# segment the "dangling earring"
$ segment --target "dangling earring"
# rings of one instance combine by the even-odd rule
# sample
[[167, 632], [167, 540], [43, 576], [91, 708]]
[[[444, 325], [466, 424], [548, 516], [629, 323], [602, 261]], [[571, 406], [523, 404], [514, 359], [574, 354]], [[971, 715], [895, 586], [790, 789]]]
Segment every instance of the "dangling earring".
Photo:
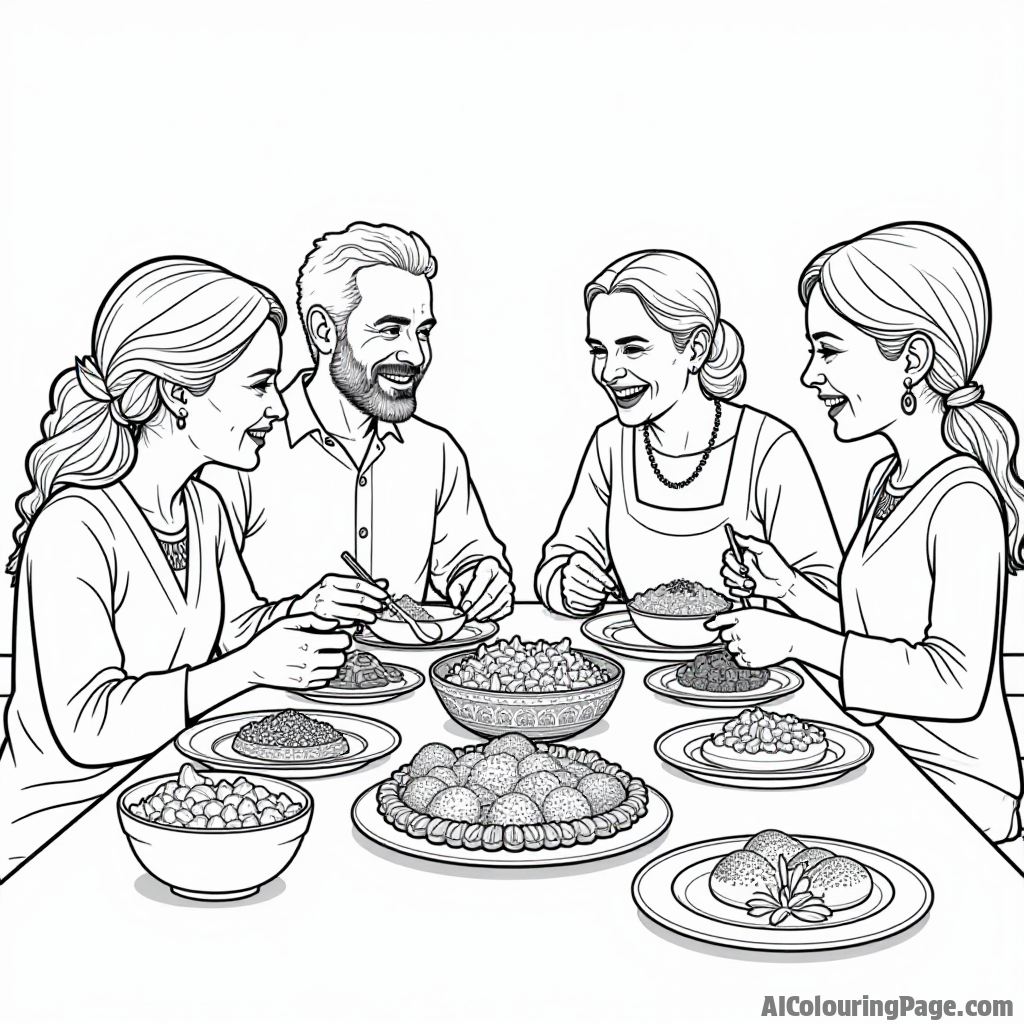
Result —
[[187, 409], [182, 408], [179, 412], [176, 422], [178, 429], [183, 430], [186, 428]]
[[901, 407], [904, 414], [909, 415], [913, 415], [917, 407], [917, 400], [912, 391], [913, 382], [911, 378], [907, 377], [904, 382], [905, 391], [901, 399]]

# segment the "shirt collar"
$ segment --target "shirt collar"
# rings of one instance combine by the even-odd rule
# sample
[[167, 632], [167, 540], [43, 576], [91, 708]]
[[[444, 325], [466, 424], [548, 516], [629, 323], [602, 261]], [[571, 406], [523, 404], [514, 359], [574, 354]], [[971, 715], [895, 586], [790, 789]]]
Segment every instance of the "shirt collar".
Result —
[[[299, 375], [285, 390], [282, 395], [287, 412], [284, 423], [290, 447], [294, 447], [305, 437], [312, 433], [319, 433], [322, 439], [327, 434], [317, 417], [308, 397], [306, 386], [314, 371], [310, 370]], [[404, 443], [404, 439], [397, 423], [377, 420], [375, 424], [375, 436], [381, 440], [391, 436], [395, 437], [399, 443]]]

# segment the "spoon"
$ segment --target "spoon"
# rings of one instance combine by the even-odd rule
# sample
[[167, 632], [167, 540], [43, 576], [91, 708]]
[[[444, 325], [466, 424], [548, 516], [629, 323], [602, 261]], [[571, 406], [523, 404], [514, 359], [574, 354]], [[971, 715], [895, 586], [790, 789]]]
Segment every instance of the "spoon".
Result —
[[[443, 628], [437, 623], [431, 620], [425, 624], [431, 627], [429, 633], [424, 627], [424, 623], [414, 619], [397, 603], [389, 593], [386, 592], [386, 607], [408, 624], [417, 638], [424, 644], [430, 644], [438, 642], [443, 637]], [[341, 557], [348, 567], [361, 579], [366, 582], [377, 585], [375, 581], [348, 552], [344, 552]]]

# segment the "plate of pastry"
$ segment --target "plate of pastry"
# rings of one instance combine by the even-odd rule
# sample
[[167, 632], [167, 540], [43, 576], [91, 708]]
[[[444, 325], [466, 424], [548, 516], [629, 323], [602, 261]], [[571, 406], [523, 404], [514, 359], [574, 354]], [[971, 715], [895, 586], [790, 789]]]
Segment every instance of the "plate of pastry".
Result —
[[655, 751], [662, 760], [689, 775], [710, 783], [739, 788], [801, 788], [830, 782], [862, 766], [872, 757], [873, 747], [869, 740], [852, 730], [834, 724], [804, 721], [791, 714], [784, 715], [755, 707], [743, 709], [736, 717], [705, 720], [685, 724], [662, 733], [655, 742]]
[[302, 691], [299, 695], [312, 701], [329, 704], [377, 703], [387, 701], [411, 692], [422, 686], [425, 681], [425, 675], [410, 667], [382, 662], [370, 652], [356, 650], [348, 653], [345, 662], [336, 678], [331, 680], [326, 687]]
[[239, 713], [207, 720], [185, 730], [175, 740], [175, 745], [182, 754], [213, 768], [248, 770], [260, 769], [283, 778], [308, 778], [342, 774], [356, 770], [391, 753], [402, 742], [399, 733], [387, 724], [368, 717], [327, 710], [304, 712], [288, 709], [281, 711], [260, 711]]
[[430, 742], [388, 778], [364, 792], [352, 809], [355, 828], [377, 844], [420, 858], [464, 865], [503, 868], [545, 867], [596, 860], [621, 854], [653, 841], [668, 828], [672, 814], [668, 801], [642, 780], [594, 751], [555, 743], [534, 742], [518, 733], [507, 733], [486, 743], [462, 747]]
[[698, 653], [682, 663], [662, 667], [647, 674], [644, 681], [647, 688], [658, 694], [695, 706], [710, 707], [726, 707], [762, 704], [791, 694], [802, 688], [803, 680], [799, 673], [781, 666], [772, 666], [768, 668], [750, 668], [739, 665], [728, 651], [722, 648], [712, 651]]
[[622, 656], [642, 660], [650, 660], [662, 662], [690, 657], [701, 651], [724, 650], [724, 645], [716, 639], [714, 633], [707, 633], [708, 642], [700, 645], [680, 647], [669, 646], [653, 641], [638, 629], [629, 608], [601, 612], [582, 623], [581, 630], [586, 637], [606, 649]]
[[633, 899], [642, 913], [665, 928], [688, 937], [713, 944], [746, 949], [791, 952], [836, 949], [875, 942], [908, 929], [927, 914], [933, 902], [932, 884], [920, 870], [894, 855], [863, 844], [815, 836], [794, 836], [771, 828], [755, 834], [712, 839], [669, 851], [646, 864], [633, 879]]

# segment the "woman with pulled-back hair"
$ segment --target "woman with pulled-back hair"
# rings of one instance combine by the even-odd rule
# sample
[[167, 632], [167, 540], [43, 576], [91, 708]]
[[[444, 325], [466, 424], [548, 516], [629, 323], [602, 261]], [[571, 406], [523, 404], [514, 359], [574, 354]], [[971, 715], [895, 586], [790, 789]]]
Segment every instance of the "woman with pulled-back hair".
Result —
[[599, 426], [593, 435], [553, 537], [547, 542], [535, 582], [539, 598], [552, 611], [579, 616], [595, 613], [614, 592], [626, 597], [680, 577], [717, 590], [725, 523], [741, 535], [770, 539], [798, 569], [808, 585], [833, 595], [841, 549], [817, 478], [798, 438], [790, 428], [769, 415], [735, 401], [744, 386], [743, 341], [734, 327], [721, 317], [718, 290], [705, 268], [680, 252], [651, 250], [628, 254], [605, 269], [584, 289], [593, 377], [613, 403], [617, 415]]
[[1021, 764], [1003, 685], [1002, 656], [1007, 574], [1024, 568], [1024, 489], [1015, 463], [1019, 436], [1010, 416], [986, 400], [976, 375], [989, 342], [991, 306], [988, 284], [975, 254], [960, 237], [932, 223], [900, 223], [880, 228], [820, 253], [801, 274], [800, 289], [811, 352], [802, 382], [819, 393], [840, 442], [883, 436], [893, 452], [870, 470], [861, 506], [860, 524], [843, 562], [838, 603], [799, 585], [783, 553], [764, 543], [745, 543], [742, 563], [726, 553], [722, 572], [731, 593], [779, 599], [792, 615], [755, 610], [726, 613], [712, 623], [741, 663], [759, 666], [794, 657], [839, 678], [821, 681], [834, 699], [861, 721], [878, 723], [928, 777], [994, 843], [1014, 839], [1020, 831]]
[[277, 387], [285, 315], [274, 294], [215, 265], [183, 256], [142, 263], [110, 290], [95, 319], [91, 352], [55, 380], [42, 434], [25, 461], [31, 488], [16, 502], [20, 518], [8, 571], [16, 577], [13, 690], [6, 712], [6, 738], [0, 752], [0, 882], [69, 825], [197, 716], [256, 684], [297, 689], [323, 685], [343, 662], [349, 636], [335, 631], [338, 624], [371, 618], [380, 605], [375, 588], [367, 588], [365, 608], [348, 607], [329, 577], [303, 595], [269, 603], [257, 596], [238, 556], [226, 512], [217, 493], [194, 477], [208, 463], [249, 471], [257, 466], [266, 433], [285, 413]]

